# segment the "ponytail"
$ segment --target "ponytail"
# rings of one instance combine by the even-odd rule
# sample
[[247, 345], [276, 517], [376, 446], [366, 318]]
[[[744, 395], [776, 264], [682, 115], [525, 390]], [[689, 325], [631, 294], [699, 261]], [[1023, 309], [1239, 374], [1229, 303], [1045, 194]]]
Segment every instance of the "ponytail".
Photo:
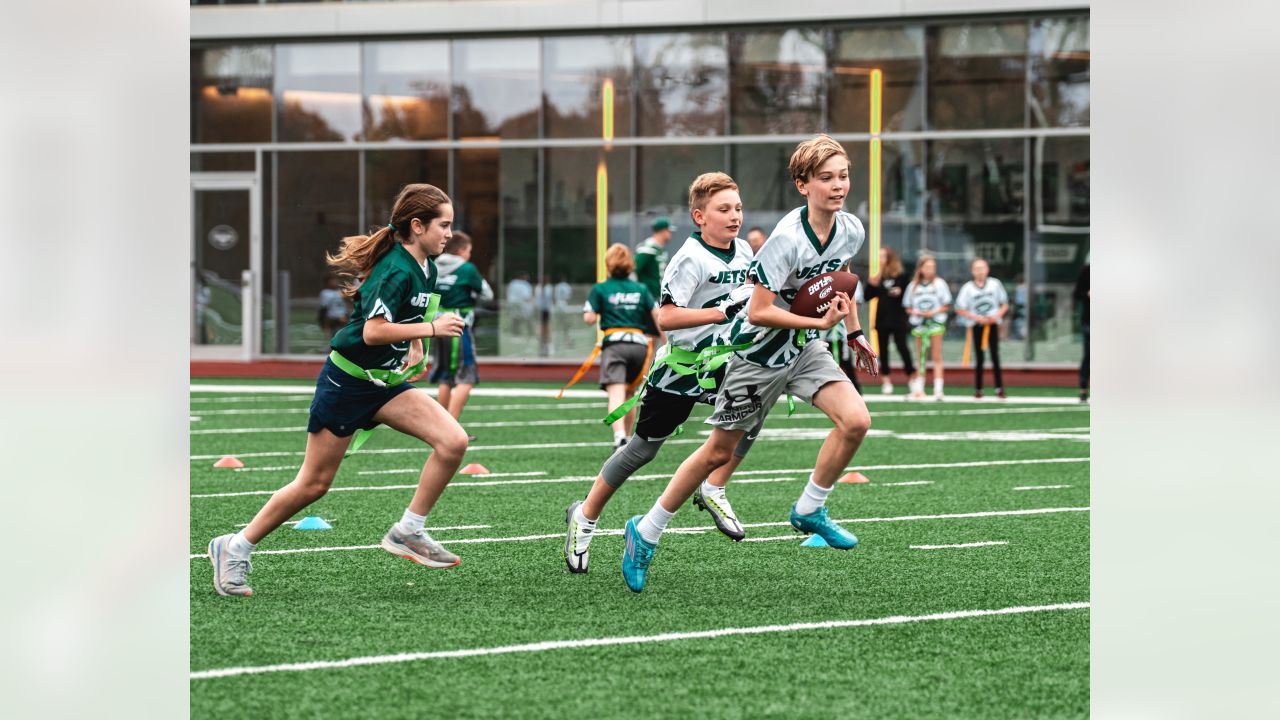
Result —
[[334, 267], [337, 273], [344, 278], [341, 284], [342, 294], [349, 299], [355, 296], [359, 281], [363, 281], [375, 265], [390, 251], [396, 239], [390, 225], [378, 229], [371, 235], [362, 235], [343, 237], [337, 255], [326, 254], [327, 263]]

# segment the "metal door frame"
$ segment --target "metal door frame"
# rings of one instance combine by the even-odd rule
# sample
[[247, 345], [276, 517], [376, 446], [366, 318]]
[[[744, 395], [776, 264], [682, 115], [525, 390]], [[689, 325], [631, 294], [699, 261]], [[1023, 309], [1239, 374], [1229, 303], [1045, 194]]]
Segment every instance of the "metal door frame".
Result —
[[[196, 192], [239, 190], [249, 192], [249, 268], [242, 273], [242, 342], [239, 346], [233, 345], [218, 346], [198, 344], [191, 340], [191, 360], [229, 359], [254, 360], [262, 355], [261, 327], [263, 287], [262, 274], [263, 239], [262, 232], [261, 184], [258, 172], [192, 172], [191, 177], [191, 265], [191, 287], [194, 292], [196, 268], [195, 264], [194, 245], [199, 239], [194, 237], [196, 216]], [[191, 304], [192, 328], [195, 327], [195, 303], [192, 295]]]

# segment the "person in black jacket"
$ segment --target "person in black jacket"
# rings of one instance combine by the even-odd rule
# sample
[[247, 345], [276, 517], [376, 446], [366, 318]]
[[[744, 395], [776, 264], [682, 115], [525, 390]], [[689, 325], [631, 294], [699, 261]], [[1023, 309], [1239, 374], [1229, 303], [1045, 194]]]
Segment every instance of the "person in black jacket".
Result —
[[1087, 402], [1089, 395], [1089, 381], [1090, 369], [1089, 365], [1090, 327], [1090, 267], [1087, 262], [1081, 269], [1073, 294], [1075, 301], [1082, 306], [1081, 326], [1083, 337], [1083, 355], [1079, 371], [1079, 396], [1081, 402]]
[[891, 339], [902, 360], [909, 381], [915, 371], [907, 339], [909, 328], [907, 317], [902, 304], [903, 294], [912, 277], [905, 271], [898, 255], [891, 247], [880, 248], [880, 274], [870, 276], [865, 294], [868, 300], [879, 299], [874, 325], [879, 343], [883, 394], [891, 394], [893, 390], [890, 374], [889, 345]]

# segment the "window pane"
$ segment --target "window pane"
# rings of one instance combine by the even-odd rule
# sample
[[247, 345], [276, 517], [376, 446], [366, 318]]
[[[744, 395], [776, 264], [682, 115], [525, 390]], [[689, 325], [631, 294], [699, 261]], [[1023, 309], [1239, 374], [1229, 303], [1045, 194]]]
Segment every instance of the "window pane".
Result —
[[[472, 261], [494, 289], [500, 310], [497, 315], [483, 305], [478, 307], [475, 329], [477, 355], [518, 357], [535, 355], [538, 315], [533, 302], [532, 289], [537, 277], [538, 247], [538, 155], [535, 149], [469, 149], [457, 151], [455, 158], [457, 189], [451, 196], [455, 202], [456, 227], [469, 233], [473, 240]], [[511, 280], [520, 276], [528, 285], [528, 296], [517, 294], [520, 301], [508, 304], [507, 295]], [[513, 336], [510, 330], [514, 323], [519, 333]]]
[[456, 40], [453, 44], [455, 76], [455, 134], [459, 139], [496, 137], [505, 138], [530, 138], [538, 136], [539, 72], [539, 41], [534, 39]]
[[[983, 257], [990, 265], [991, 276], [1001, 280], [1012, 297], [1017, 286], [1025, 281], [1023, 270], [1025, 229], [1024, 198], [1026, 183], [1023, 158], [1024, 145], [1021, 139], [939, 141], [929, 142], [929, 222], [926, 229], [926, 247], [937, 259], [938, 275], [947, 281], [954, 295], [971, 276], [969, 266], [974, 257]], [[962, 359], [965, 330], [956, 323], [950, 323], [943, 352], [947, 362], [958, 362]], [[1001, 340], [1020, 341], [1025, 331], [1017, 313], [1026, 311], [1011, 303], [1014, 322], [1000, 325]], [[1016, 361], [1020, 356], [1011, 343], [1001, 360]], [[920, 253], [904, 253], [904, 262], [912, 266]]]
[[396, 196], [405, 185], [413, 183], [428, 183], [448, 192], [448, 150], [419, 150], [373, 151], [365, 152], [365, 201], [366, 223], [375, 228], [390, 222], [391, 212]]
[[920, 27], [897, 28], [862, 28], [837, 32], [832, 63], [830, 111], [830, 126], [834, 132], [870, 132], [870, 114], [869, 71], [875, 68], [882, 70], [882, 129], [888, 131], [914, 131], [923, 129], [925, 100], [924, 83], [924, 30]]
[[929, 28], [930, 92], [928, 104], [932, 127], [936, 129], [982, 129], [1023, 127], [1025, 116], [1025, 57], [1027, 49], [1027, 26], [1023, 21], [1010, 23], [949, 25]]
[[636, 36], [636, 66], [639, 101], [637, 120], [639, 134], [645, 136], [722, 135], [725, 127], [725, 99], [728, 93], [726, 36], [722, 33], [697, 33], [693, 34], [645, 34]]
[[732, 66], [732, 92], [730, 104], [732, 113], [732, 133], [739, 134], [811, 133], [823, 129], [822, 111], [825, 91], [826, 55], [823, 32], [810, 29], [792, 29], [778, 32], [743, 32], [730, 34], [729, 43]]
[[1032, 124], [1038, 127], [1051, 126], [1089, 126], [1090, 63], [1089, 18], [1052, 18], [1032, 22], [1030, 40], [1030, 105]]
[[665, 146], [643, 147], [637, 149], [637, 207], [636, 218], [638, 231], [633, 239], [638, 242], [648, 236], [652, 222], [659, 216], [667, 216], [673, 225], [673, 235], [666, 247], [668, 257], [674, 257], [685, 240], [697, 228], [693, 225], [688, 208], [688, 188], [696, 177], [702, 173], [726, 170], [724, 147], [717, 146]]
[[354, 152], [281, 152], [278, 158], [278, 193], [277, 280], [288, 287], [288, 306], [281, 309], [287, 332], [283, 353], [323, 353], [328, 351], [329, 337], [318, 322], [319, 294], [330, 271], [325, 259], [326, 252], [336, 252], [341, 238], [358, 233], [358, 154]]
[[277, 45], [276, 93], [280, 100], [279, 137], [281, 142], [302, 141], [331, 141], [336, 142], [361, 139], [361, 105], [359, 91], [359, 45], [354, 43]]
[[1031, 237], [1031, 276], [1030, 340], [1031, 360], [1079, 362], [1081, 354], [1081, 317], [1073, 295], [1074, 286], [1081, 270], [1088, 261], [1090, 246], [1089, 187], [1090, 179], [1089, 139], [1085, 137], [1040, 138], [1032, 142], [1037, 165], [1036, 182], [1039, 188]]
[[367, 140], [377, 141], [400, 138], [418, 140], [446, 139], [448, 135], [449, 51], [448, 42], [384, 42], [364, 44], [364, 109]]
[[603, 130], [603, 88], [607, 79], [613, 82], [612, 124], [614, 137], [627, 137], [631, 135], [631, 95], [632, 39], [627, 36], [607, 37], [570, 37], [548, 38], [543, 41], [544, 59], [544, 92], [547, 104], [545, 118], [547, 137], [601, 137]]
[[192, 107], [192, 143], [271, 142], [272, 74], [272, 50], [270, 46], [237, 46], [192, 50], [191, 69]]
[[607, 244], [620, 243], [633, 247], [635, 243], [631, 236], [630, 187], [630, 153], [623, 149], [604, 150], [596, 148], [557, 148], [547, 150], [546, 223], [546, 246], [544, 268], [556, 302], [552, 320], [550, 354], [557, 357], [579, 359], [586, 356], [596, 340], [594, 328], [581, 322], [581, 311], [591, 287], [597, 281], [597, 193], [598, 171], [602, 161], [606, 171], [607, 193]]

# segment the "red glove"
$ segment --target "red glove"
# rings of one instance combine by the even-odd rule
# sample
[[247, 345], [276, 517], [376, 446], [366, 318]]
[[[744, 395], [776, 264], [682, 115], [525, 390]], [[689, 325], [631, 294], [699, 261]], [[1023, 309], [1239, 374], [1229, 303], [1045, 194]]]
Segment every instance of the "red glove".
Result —
[[871, 347], [862, 330], [857, 330], [848, 338], [847, 343], [853, 351], [855, 356], [855, 366], [874, 377], [879, 374], [878, 357]]

